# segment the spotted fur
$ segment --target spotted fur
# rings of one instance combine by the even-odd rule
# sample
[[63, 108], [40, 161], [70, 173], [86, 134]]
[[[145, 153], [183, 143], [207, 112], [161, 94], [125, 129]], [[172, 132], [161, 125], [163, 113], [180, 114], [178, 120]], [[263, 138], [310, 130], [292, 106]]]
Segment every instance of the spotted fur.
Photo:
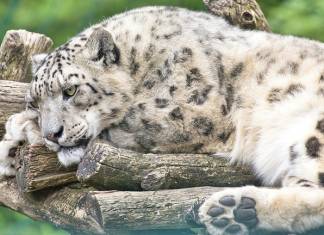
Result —
[[[203, 13], [176, 8], [158, 7], [148, 7], [127, 12], [110, 18], [85, 30], [49, 54], [35, 56], [33, 70], [34, 77], [27, 98], [28, 104], [37, 103], [37, 107], [33, 107], [34, 116], [21, 115], [26, 118], [9, 125], [8, 131], [29, 121], [38, 119], [41, 135], [47, 146], [56, 151], [61, 162], [65, 165], [79, 162], [88, 146], [97, 138], [104, 138], [115, 146], [143, 152], [183, 153], [202, 153], [227, 152], [232, 162], [250, 165], [266, 186], [284, 186], [279, 190], [250, 187], [234, 189], [215, 194], [204, 203], [199, 213], [201, 221], [212, 235], [234, 232], [245, 234], [251, 229], [259, 228], [290, 231], [294, 234], [324, 224], [324, 199], [322, 191], [316, 191], [324, 183], [324, 110], [323, 106], [324, 98], [323, 74], [324, 64], [324, 47], [322, 43], [294, 37], [254, 31], [244, 31], [228, 24], [222, 19]], [[0, 146], [0, 160], [4, 170], [0, 170], [4, 174], [12, 174], [8, 158], [9, 148], [18, 145], [14, 135], [7, 135]], [[309, 187], [307, 195], [312, 197], [311, 203], [298, 187]], [[246, 221], [248, 216], [252, 221]]]

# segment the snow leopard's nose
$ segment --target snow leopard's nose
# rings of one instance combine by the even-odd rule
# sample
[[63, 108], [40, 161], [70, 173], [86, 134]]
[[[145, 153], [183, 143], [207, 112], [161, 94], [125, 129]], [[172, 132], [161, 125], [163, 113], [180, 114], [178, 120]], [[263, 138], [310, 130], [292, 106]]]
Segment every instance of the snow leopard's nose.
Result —
[[46, 135], [46, 139], [55, 143], [58, 144], [58, 139], [62, 136], [64, 129], [64, 128], [62, 125], [57, 132], [50, 133]]

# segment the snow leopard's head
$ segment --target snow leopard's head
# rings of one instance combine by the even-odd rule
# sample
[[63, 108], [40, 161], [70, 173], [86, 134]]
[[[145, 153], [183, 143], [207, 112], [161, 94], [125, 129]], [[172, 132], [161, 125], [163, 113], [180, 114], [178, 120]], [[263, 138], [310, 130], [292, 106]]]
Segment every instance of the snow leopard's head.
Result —
[[120, 50], [115, 43], [111, 34], [102, 28], [95, 28], [97, 29], [88, 30], [74, 38], [51, 53], [38, 55], [33, 58], [33, 78], [30, 90], [27, 95], [27, 101], [34, 109], [39, 110], [39, 123], [41, 131], [47, 145], [52, 149], [58, 152], [59, 161], [64, 165], [68, 165], [79, 162], [81, 157], [85, 154], [85, 150], [88, 144], [102, 132], [103, 130], [120, 121], [127, 108], [127, 104], [131, 97], [131, 82], [130, 75], [121, 69]]

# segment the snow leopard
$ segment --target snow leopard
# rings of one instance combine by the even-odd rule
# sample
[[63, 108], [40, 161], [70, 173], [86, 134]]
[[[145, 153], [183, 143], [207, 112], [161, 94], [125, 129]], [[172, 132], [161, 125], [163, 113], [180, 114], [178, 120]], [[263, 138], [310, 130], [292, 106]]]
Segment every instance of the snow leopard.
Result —
[[232, 163], [250, 166], [265, 187], [246, 186], [217, 192], [205, 200], [197, 212], [199, 223], [204, 224], [210, 234], [247, 234], [254, 229], [263, 229], [298, 233], [324, 225], [324, 111], [324, 44], [307, 39], [251, 30], [242, 30], [213, 15], [172, 7], [146, 7], [116, 15], [86, 29], [49, 54], [33, 56], [33, 78], [26, 96], [27, 109], [10, 117], [6, 126], [6, 133], [0, 145], [1, 175], [14, 175], [12, 151], [20, 142], [26, 140], [31, 144], [44, 144], [57, 153], [59, 161], [66, 166], [80, 161], [95, 139], [102, 138], [112, 145], [141, 152], [158, 153], [216, 153], [229, 159]]

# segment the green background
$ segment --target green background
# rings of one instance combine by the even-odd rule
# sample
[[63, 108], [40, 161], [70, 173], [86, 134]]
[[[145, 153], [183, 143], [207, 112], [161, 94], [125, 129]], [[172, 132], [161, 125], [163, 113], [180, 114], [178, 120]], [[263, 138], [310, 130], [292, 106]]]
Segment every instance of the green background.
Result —
[[[7, 30], [12, 29], [24, 29], [49, 35], [54, 41], [56, 47], [78, 32], [87, 27], [114, 14], [128, 10], [136, 7], [152, 5], [172, 5], [185, 7], [196, 10], [206, 10], [201, 0], [0, 0], [0, 38], [2, 38]], [[324, 41], [324, 0], [258, 0], [274, 32], [284, 34], [288, 34], [297, 35]], [[52, 226], [45, 223], [35, 222], [19, 214], [4, 208], [0, 208], [0, 235], [66, 235], [67, 233], [56, 229]]]

